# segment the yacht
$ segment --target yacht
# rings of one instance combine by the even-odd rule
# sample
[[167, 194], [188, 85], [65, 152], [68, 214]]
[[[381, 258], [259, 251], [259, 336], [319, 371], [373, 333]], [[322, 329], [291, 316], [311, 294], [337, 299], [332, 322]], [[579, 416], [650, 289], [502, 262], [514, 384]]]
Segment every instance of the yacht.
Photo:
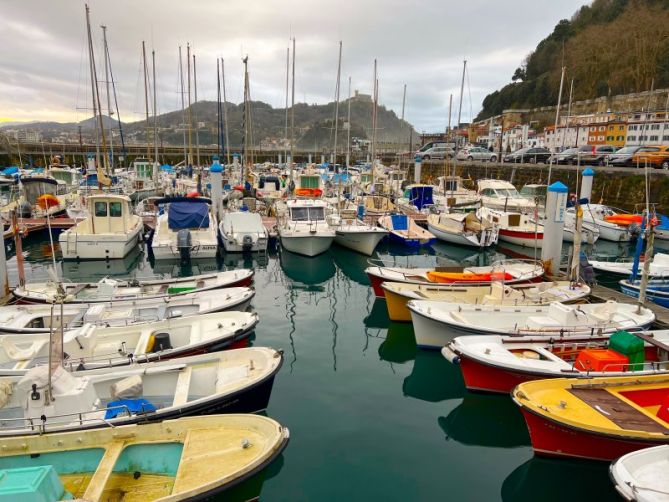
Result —
[[167, 205], [167, 209], [157, 217], [155, 230], [153, 234], [151, 249], [156, 260], [167, 259], [180, 259], [184, 261], [200, 258], [216, 258], [218, 244], [217, 233], [218, 229], [215, 215], [211, 212], [211, 199], [199, 197], [177, 197], [159, 199], [154, 202], [157, 206], [162, 205]]
[[328, 223], [335, 231], [335, 237], [334, 242], [341, 246], [366, 255], [371, 256], [381, 240], [388, 235], [388, 231], [379, 227], [368, 224], [357, 218], [355, 210], [347, 209], [328, 216]]
[[327, 224], [325, 214], [326, 202], [320, 199], [293, 199], [285, 201], [285, 208], [278, 209], [281, 213], [278, 231], [282, 247], [287, 250], [295, 253], [311, 257], [316, 256], [327, 251], [330, 247], [335, 237], [335, 231]]
[[526, 213], [535, 211], [536, 203], [521, 195], [511, 183], [501, 180], [486, 179], [478, 181], [478, 194], [480, 195], [483, 206], [493, 209]]
[[87, 207], [88, 217], [80, 221], [74, 226], [62, 232], [59, 236], [59, 241], [64, 260], [72, 260], [89, 259], [93, 260], [108, 259], [119, 259], [124, 257], [137, 245], [143, 226], [141, 218], [132, 212], [129, 197], [122, 195], [101, 194], [88, 196], [87, 201]]

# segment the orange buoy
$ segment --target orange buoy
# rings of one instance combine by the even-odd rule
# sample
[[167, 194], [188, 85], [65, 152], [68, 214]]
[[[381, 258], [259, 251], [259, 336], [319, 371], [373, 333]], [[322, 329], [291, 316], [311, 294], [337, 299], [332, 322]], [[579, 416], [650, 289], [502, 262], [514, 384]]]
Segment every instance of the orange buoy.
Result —
[[51, 194], [43, 194], [37, 198], [36, 202], [37, 206], [44, 210], [48, 208], [53, 207], [60, 205], [60, 200], [55, 196]]

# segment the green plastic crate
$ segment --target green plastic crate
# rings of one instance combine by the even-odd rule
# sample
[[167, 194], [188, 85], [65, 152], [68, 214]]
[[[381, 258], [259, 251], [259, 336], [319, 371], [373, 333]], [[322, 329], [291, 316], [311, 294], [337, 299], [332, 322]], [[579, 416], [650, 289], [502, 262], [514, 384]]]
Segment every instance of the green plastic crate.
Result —
[[630, 365], [630, 370], [634, 371], [642, 369], [645, 357], [644, 341], [632, 334], [626, 331], [618, 331], [611, 335], [609, 342], [609, 349], [613, 350], [628, 357]]
[[52, 465], [40, 466], [0, 470], [0, 502], [13, 502], [17, 501], [26, 502], [48, 502], [73, 499], [72, 495], [65, 491], [64, 487]]

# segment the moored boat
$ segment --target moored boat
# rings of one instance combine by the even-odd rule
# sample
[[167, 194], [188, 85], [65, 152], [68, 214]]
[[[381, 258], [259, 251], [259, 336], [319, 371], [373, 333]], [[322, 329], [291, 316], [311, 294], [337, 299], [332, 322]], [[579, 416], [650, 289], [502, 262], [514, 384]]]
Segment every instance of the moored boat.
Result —
[[285, 202], [285, 209], [281, 210], [280, 222], [277, 227], [282, 248], [294, 253], [310, 257], [316, 256], [325, 252], [329, 249], [335, 237], [335, 231], [327, 225], [325, 212], [326, 204], [324, 200], [317, 199], [292, 199]]
[[435, 235], [419, 226], [414, 219], [405, 214], [393, 214], [380, 217], [378, 221], [380, 227], [389, 232], [390, 239], [400, 244], [414, 248], [432, 245], [436, 240]]
[[221, 222], [218, 227], [218, 235], [224, 248], [227, 253], [254, 253], [260, 251], [267, 251], [267, 244], [269, 241], [269, 233], [262, 221], [262, 217], [257, 213], [252, 213], [248, 211], [230, 211], [222, 213]]
[[434, 234], [437, 239], [447, 242], [461, 245], [481, 248], [485, 248], [493, 245], [497, 243], [499, 235], [499, 228], [488, 221], [481, 219], [473, 212], [466, 213], [452, 213], [430, 214], [427, 218], [427, 224], [428, 230]]
[[352, 215], [348, 215], [343, 211], [339, 214], [330, 216], [328, 220], [329, 225], [335, 230], [335, 237], [334, 242], [341, 246], [366, 255], [371, 256], [381, 240], [388, 235], [387, 231], [376, 226], [370, 225]]
[[[664, 279], [652, 279], [648, 281], [646, 292], [646, 299], [664, 307], [669, 307], [669, 280], [662, 278]], [[639, 297], [641, 285], [639, 281], [632, 281], [628, 279], [624, 279], [619, 282], [621, 291], [627, 295], [635, 298]]]
[[669, 498], [669, 478], [667, 474], [669, 467], [669, 445], [662, 445], [632, 452], [624, 455], [611, 464], [609, 470], [611, 479], [618, 493], [626, 500], [644, 502], [666, 502]]
[[[631, 275], [634, 265], [634, 261], [607, 261], [589, 260], [590, 265], [595, 269], [602, 272], [606, 272], [611, 274], [624, 275]], [[663, 253], [656, 253], [654, 256], [649, 268], [649, 277], [661, 278], [669, 276], [669, 254]]]

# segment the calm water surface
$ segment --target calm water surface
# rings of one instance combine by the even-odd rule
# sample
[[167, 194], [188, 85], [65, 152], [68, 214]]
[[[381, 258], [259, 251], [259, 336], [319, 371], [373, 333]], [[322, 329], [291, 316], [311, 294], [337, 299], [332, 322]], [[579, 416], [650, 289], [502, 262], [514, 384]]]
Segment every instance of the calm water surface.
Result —
[[[437, 352], [417, 351], [411, 325], [389, 322], [383, 300], [376, 300], [364, 273], [368, 258], [334, 246], [326, 255], [310, 259], [274, 250], [268, 256], [249, 259], [230, 255], [184, 268], [174, 263], [151, 264], [142, 249], [117, 262], [58, 263], [59, 274], [72, 281], [97, 280], [105, 276], [128, 277], [181, 276], [242, 267], [256, 270], [254, 307], [261, 317], [254, 344], [284, 349], [285, 362], [277, 379], [267, 414], [291, 429], [291, 441], [284, 453], [265, 473], [250, 482], [266, 501], [335, 500], [557, 500], [617, 500], [603, 463], [534, 459], [523, 418], [509, 398], [466, 392], [458, 367], [452, 366]], [[405, 254], [401, 248], [381, 247], [376, 258], [414, 265], [456, 264], [483, 265], [503, 256], [498, 251], [481, 253], [440, 243], [419, 254]], [[25, 244], [27, 278], [34, 281], [46, 278], [51, 256], [47, 235], [31, 235]], [[590, 253], [613, 257], [632, 252], [629, 248], [603, 242]], [[9, 260], [10, 281], [17, 281], [15, 257]], [[533, 255], [533, 251], [505, 246], [505, 252]]]

